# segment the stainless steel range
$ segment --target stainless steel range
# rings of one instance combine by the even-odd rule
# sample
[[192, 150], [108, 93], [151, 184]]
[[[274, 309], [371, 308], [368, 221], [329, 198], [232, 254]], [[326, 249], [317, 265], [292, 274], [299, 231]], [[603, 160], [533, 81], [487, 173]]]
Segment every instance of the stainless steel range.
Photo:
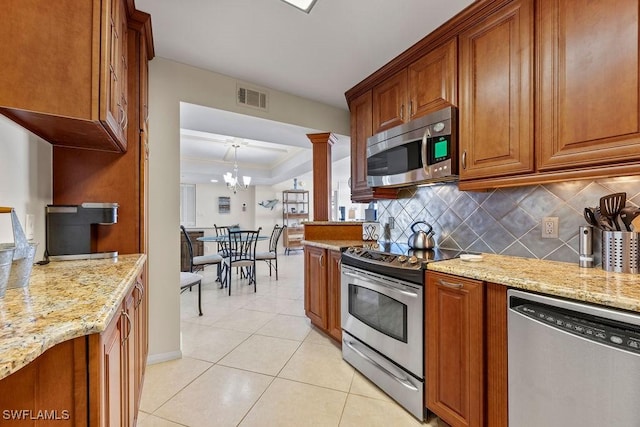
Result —
[[459, 257], [459, 251], [442, 249], [424, 250], [413, 250], [404, 244], [373, 245], [369, 248], [348, 248], [342, 255], [341, 298], [341, 318], [343, 333], [343, 358], [402, 405], [418, 419], [424, 420], [424, 267], [430, 262]]

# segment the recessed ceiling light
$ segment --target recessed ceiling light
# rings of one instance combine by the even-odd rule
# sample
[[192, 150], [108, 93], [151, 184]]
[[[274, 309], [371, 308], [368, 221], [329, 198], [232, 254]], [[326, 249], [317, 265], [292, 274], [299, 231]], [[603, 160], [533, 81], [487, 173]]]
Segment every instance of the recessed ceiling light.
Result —
[[305, 12], [305, 13], [309, 13], [316, 1], [317, 0], [282, 0], [285, 2]]
[[216, 179], [211, 179], [212, 184], [213, 183], [217, 183], [219, 181]]

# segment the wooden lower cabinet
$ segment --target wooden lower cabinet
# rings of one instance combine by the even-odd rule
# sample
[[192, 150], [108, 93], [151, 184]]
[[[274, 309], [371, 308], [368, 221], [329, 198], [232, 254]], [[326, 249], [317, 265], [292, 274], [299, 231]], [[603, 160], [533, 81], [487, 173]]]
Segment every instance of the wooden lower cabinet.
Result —
[[451, 426], [488, 427], [508, 427], [507, 292], [508, 287], [498, 284], [484, 282], [430, 271], [427, 275], [425, 296], [426, 300], [425, 355], [427, 386], [424, 405]]
[[337, 251], [329, 250], [327, 255], [328, 261], [327, 284], [327, 325], [328, 333], [334, 338], [340, 342], [342, 338], [341, 321], [341, 270], [341, 252]]
[[305, 312], [315, 326], [321, 329], [337, 340], [341, 341], [340, 300], [340, 264], [341, 252], [307, 245], [304, 248], [305, 263], [304, 282], [305, 288], [304, 302]]
[[483, 318], [484, 296], [483, 282], [432, 272], [427, 273], [426, 306], [425, 348], [427, 388], [426, 393], [426, 406], [446, 422], [453, 426], [484, 426], [484, 387], [485, 381], [484, 348], [484, 322]]
[[14, 426], [44, 426], [53, 425], [62, 427], [71, 426], [86, 426], [88, 417], [86, 388], [87, 384], [87, 359], [86, 337], [80, 337], [54, 346], [28, 365], [0, 381], [0, 425], [9, 427]]
[[0, 381], [0, 426], [86, 426], [115, 427], [136, 425], [148, 348], [147, 315], [148, 311], [143, 279], [139, 277], [117, 309], [110, 323], [102, 333], [85, 336], [62, 342], [48, 350], [28, 365]]

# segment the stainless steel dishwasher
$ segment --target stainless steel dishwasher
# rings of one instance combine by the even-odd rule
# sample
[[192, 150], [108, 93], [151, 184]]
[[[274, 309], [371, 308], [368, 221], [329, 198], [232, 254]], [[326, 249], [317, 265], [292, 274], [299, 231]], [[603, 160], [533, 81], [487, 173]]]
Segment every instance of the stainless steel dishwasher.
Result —
[[510, 427], [546, 426], [579, 427], [604, 426], [629, 427], [640, 426], [640, 314], [632, 313], [514, 290], [508, 290], [508, 353], [509, 423]]

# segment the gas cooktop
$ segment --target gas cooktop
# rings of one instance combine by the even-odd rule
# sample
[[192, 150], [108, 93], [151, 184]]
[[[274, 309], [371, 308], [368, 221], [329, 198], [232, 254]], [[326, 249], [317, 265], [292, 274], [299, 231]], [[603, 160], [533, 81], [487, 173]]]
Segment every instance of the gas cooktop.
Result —
[[463, 252], [456, 250], [436, 248], [430, 249], [412, 249], [408, 245], [396, 243], [376, 243], [363, 247], [350, 247], [343, 254], [349, 258], [380, 265], [391, 267], [416, 270], [423, 269], [426, 263], [456, 258]]

